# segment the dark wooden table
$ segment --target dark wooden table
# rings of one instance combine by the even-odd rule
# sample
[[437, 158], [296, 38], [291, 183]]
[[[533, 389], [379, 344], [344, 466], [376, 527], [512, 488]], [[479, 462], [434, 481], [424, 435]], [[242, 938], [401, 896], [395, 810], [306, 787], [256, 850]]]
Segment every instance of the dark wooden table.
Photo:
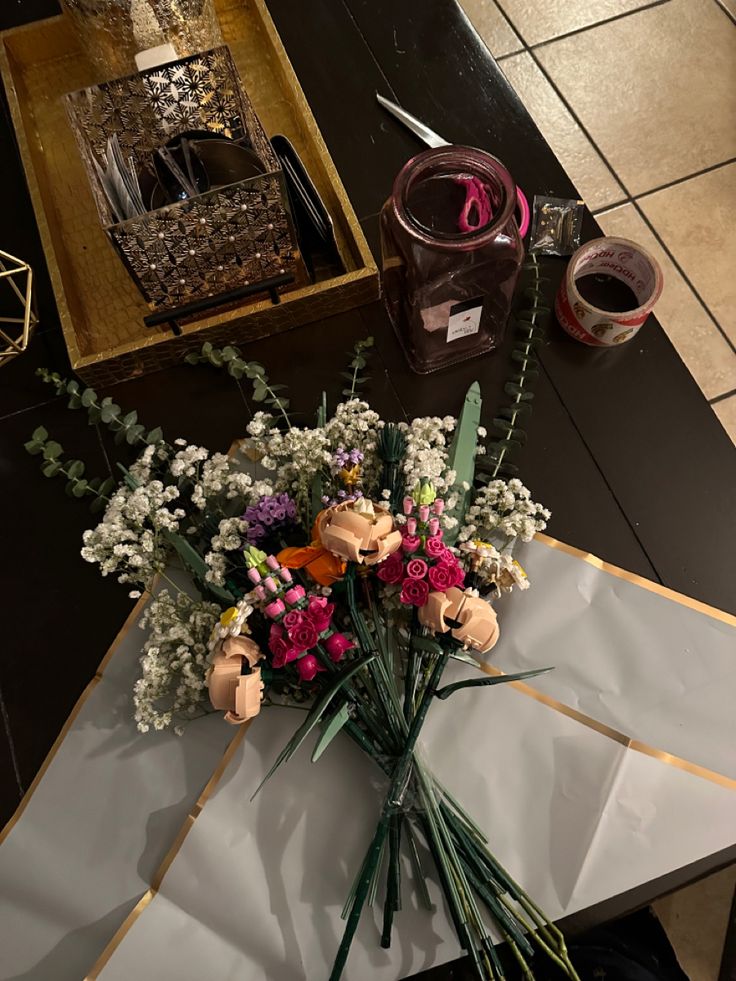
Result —
[[[526, 445], [518, 461], [525, 481], [553, 512], [550, 534], [628, 569], [721, 608], [736, 612], [736, 523], [733, 519], [736, 451], [658, 323], [652, 318], [634, 341], [615, 351], [593, 351], [571, 340], [551, 322]], [[31, 262], [37, 277], [41, 327], [29, 351], [0, 372], [0, 510], [2, 521], [3, 646], [0, 661], [0, 826], [11, 815], [131, 605], [122, 587], [99, 578], [79, 557], [81, 531], [92, 522], [82, 506], [64, 499], [61, 485], [42, 477], [21, 446], [39, 423], [95, 473], [108, 471], [120, 453], [105, 433], [89, 427], [33, 377], [38, 365], [69, 372], [41, 249], [5, 103], [0, 134], [2, 185], [0, 247]], [[480, 146], [502, 158], [526, 192], [576, 197], [574, 187], [454, 0], [322, 0], [305, 7], [303, 0], [269, 0], [269, 7], [372, 247], [377, 251], [377, 214], [401, 165], [421, 147], [374, 102], [376, 89], [401, 103], [450, 140]], [[341, 386], [336, 374], [355, 339], [372, 332], [378, 344], [369, 396], [376, 409], [388, 417], [456, 413], [469, 382], [481, 379], [488, 419], [497, 407], [508, 363], [505, 352], [428, 377], [413, 376], [405, 364], [381, 307], [377, 304], [253, 344], [244, 354], [266, 363], [271, 376], [290, 385], [293, 406], [309, 415], [322, 388], [335, 400]], [[118, 385], [108, 393], [150, 425], [161, 424], [168, 435], [224, 449], [241, 433], [250, 410], [246, 390], [209, 370], [180, 367]], [[565, 926], [575, 931], [635, 908], [736, 859], [736, 848], [681, 869], [569, 919]], [[19, 0], [0, 10], [0, 28], [56, 13], [54, 0]], [[561, 259], [543, 260], [552, 296], [565, 266]], [[592, 216], [585, 216], [585, 239], [601, 234]], [[460, 977], [447, 968], [426, 977]]]

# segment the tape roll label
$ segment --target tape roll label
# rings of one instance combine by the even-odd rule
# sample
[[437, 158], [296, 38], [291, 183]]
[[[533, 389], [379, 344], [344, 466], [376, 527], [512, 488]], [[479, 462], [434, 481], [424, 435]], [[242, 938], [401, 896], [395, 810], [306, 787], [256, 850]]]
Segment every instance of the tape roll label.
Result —
[[[572, 257], [562, 281], [555, 303], [555, 313], [564, 330], [577, 339], [592, 346], [613, 346], [633, 338], [648, 317], [662, 290], [662, 273], [656, 261], [643, 249], [629, 240], [614, 238], [603, 238], [586, 243]], [[607, 311], [593, 305], [580, 294], [575, 281], [590, 274], [608, 275], [627, 285], [635, 297], [638, 305], [634, 310], [621, 312]]]

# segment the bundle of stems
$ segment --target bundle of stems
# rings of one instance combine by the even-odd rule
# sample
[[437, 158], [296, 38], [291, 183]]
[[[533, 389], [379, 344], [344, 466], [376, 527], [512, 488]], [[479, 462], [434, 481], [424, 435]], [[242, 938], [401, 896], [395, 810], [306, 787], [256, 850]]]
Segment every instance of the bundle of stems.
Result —
[[[563, 935], [490, 852], [486, 838], [462, 807], [425, 767], [416, 746], [433, 699], [444, 699], [463, 687], [483, 687], [534, 676], [538, 671], [468, 680], [441, 687], [444, 671], [452, 657], [468, 658], [449, 635], [432, 636], [415, 622], [406, 637], [385, 620], [373, 596], [371, 579], [350, 566], [345, 581], [347, 604], [362, 664], [340, 688], [341, 701], [332, 718], [342, 712], [340, 727], [371, 756], [387, 777], [388, 787], [375, 831], [344, 907], [345, 930], [329, 979], [340, 981], [364, 905], [374, 902], [382, 867], [386, 867], [381, 946], [390, 947], [394, 916], [401, 908], [401, 849], [407, 847], [419, 895], [427, 909], [432, 909], [421, 863], [419, 841], [431, 854], [461, 947], [468, 954], [476, 977], [488, 981], [504, 978], [504, 970], [480, 908], [489, 914], [500, 938], [505, 941], [523, 978], [534, 978], [530, 962], [536, 952], [547, 956], [573, 981], [578, 977], [569, 957]], [[323, 651], [319, 657], [329, 672], [339, 671]], [[364, 603], [360, 607], [355, 596], [357, 581], [362, 586]]]

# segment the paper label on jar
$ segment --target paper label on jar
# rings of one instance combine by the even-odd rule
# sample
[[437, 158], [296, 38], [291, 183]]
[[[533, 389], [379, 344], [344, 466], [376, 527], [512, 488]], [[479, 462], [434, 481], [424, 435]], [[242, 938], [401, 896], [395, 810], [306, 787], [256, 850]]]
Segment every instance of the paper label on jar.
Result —
[[483, 301], [481, 296], [473, 299], [456, 304], [450, 308], [450, 313], [448, 325], [447, 343], [478, 333], [482, 311]]

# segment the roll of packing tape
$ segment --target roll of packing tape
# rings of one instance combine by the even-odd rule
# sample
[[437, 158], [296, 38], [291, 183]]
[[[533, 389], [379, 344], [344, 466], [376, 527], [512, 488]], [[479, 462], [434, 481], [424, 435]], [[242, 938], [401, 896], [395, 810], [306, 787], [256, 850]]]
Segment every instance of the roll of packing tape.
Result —
[[[599, 347], [610, 347], [632, 339], [648, 317], [661, 293], [663, 284], [662, 272], [655, 259], [645, 250], [630, 240], [606, 237], [590, 241], [577, 250], [571, 258], [555, 301], [555, 311], [558, 321], [567, 333], [586, 344]], [[581, 295], [576, 284], [584, 276], [599, 274], [613, 277], [629, 287], [638, 305], [630, 310], [614, 312], [595, 306]]]

